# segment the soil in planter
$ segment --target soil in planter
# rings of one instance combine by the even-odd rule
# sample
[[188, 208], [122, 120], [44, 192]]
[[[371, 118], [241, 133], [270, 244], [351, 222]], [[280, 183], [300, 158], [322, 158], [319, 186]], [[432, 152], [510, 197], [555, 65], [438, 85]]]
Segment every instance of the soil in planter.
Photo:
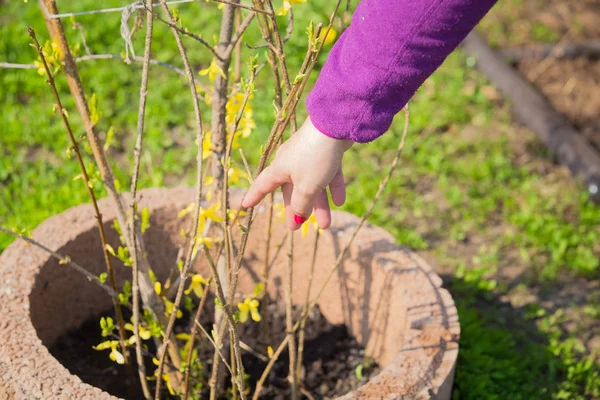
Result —
[[[364, 348], [350, 335], [344, 325], [333, 325], [326, 320], [316, 306], [307, 320], [303, 362], [303, 389], [315, 399], [322, 399], [342, 395], [358, 387], [379, 372], [380, 368], [373, 360], [365, 356]], [[50, 351], [70, 372], [79, 376], [84, 382], [100, 388], [116, 396], [131, 399], [143, 398], [140, 392], [130, 393], [124, 379], [127, 375], [125, 367], [112, 362], [108, 356], [108, 351], [95, 351], [91, 347], [107, 339], [100, 336], [99, 316], [86, 321], [79, 329], [67, 333], [60, 338]], [[248, 384], [253, 389], [267, 363], [261, 358], [267, 353], [266, 348], [264, 325], [250, 321], [242, 325], [240, 334], [243, 342], [262, 355], [260, 357], [244, 351], [243, 356], [245, 370], [249, 377]], [[280, 356], [262, 390], [260, 399], [287, 399], [292, 396], [287, 379], [288, 373], [288, 354], [285, 350]], [[208, 398], [208, 379], [212, 366], [213, 351], [209, 342], [198, 332], [198, 355], [203, 364], [203, 370], [206, 375], [197, 381], [203, 388], [197, 398]], [[285, 312], [277, 308], [276, 303], [268, 306], [270, 320], [271, 342], [274, 349], [285, 338]], [[192, 321], [191, 313], [185, 313], [176, 326], [176, 333], [189, 332]], [[203, 326], [208, 327], [212, 326], [212, 310], [207, 309], [202, 320]], [[146, 368], [150, 377], [155, 368], [148, 355]], [[146, 341], [150, 353], [155, 354], [156, 350], [150, 341]], [[229, 391], [230, 377], [224, 377]], [[132, 358], [135, 358], [134, 348], [131, 349]], [[134, 386], [138, 390], [140, 382], [136, 382]], [[108, 310], [103, 316], [112, 315]], [[301, 310], [297, 309], [295, 315], [299, 315]], [[136, 371], [133, 379], [137, 379]], [[260, 314], [265, 315], [265, 309]]]

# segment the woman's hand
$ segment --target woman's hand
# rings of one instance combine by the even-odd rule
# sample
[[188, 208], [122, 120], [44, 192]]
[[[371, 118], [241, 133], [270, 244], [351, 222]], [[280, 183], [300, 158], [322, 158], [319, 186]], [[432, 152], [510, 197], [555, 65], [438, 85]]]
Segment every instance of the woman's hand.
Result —
[[352, 146], [353, 142], [344, 140], [336, 140], [325, 135], [316, 129], [308, 118], [301, 128], [287, 141], [281, 145], [277, 152], [274, 160], [255, 180], [242, 201], [242, 206], [246, 208], [254, 207], [267, 195], [281, 186], [284, 200], [288, 225], [291, 230], [299, 229], [302, 224], [311, 214], [314, 208], [316, 218], [320, 228], [327, 229], [332, 221], [327, 192], [328, 185], [334, 205], [340, 206], [344, 204], [346, 195], [344, 178], [342, 172], [342, 160], [344, 152]]

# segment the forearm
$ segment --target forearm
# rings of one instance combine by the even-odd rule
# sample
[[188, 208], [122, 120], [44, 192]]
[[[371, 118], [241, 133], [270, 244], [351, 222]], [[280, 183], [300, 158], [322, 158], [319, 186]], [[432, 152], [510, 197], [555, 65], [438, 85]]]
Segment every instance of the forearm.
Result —
[[307, 108], [313, 122], [318, 129], [330, 137], [358, 142], [368, 142], [377, 138], [388, 129], [395, 114], [399, 112], [425, 80], [436, 70], [494, 4], [496, 0], [363, 0], [357, 7], [350, 26], [334, 46], [314, 88], [307, 98]]

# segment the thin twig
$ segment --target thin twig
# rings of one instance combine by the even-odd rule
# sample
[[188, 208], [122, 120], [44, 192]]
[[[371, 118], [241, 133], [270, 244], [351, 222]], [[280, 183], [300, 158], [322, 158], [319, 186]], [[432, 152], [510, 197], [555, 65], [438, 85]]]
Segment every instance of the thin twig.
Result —
[[82, 43], [86, 52], [86, 55], [90, 55], [92, 54], [87, 42], [85, 35], [85, 30], [82, 24], [78, 22], [75, 22], [74, 25], [75, 28], [80, 31], [80, 37], [82, 41]]
[[289, 338], [286, 334], [286, 336], [271, 357], [260, 378], [256, 385], [256, 387], [253, 395], [252, 400], [258, 400], [264, 384], [269, 374], [280, 355], [287, 346]]
[[247, 160], [242, 149], [240, 147], [239, 151], [243, 164], [246, 170], [246, 172], [248, 176], [249, 182], [252, 184], [254, 180], [252, 176], [252, 172], [251, 171]]
[[[267, 234], [265, 251], [264, 264], [263, 270], [261, 276], [264, 287], [264, 298], [268, 304], [269, 298], [268, 290], [269, 284], [269, 277], [270, 267], [269, 263], [270, 257], [270, 246], [272, 235], [272, 229], [274, 205], [274, 196], [272, 192], [269, 196], [269, 204], [267, 222]], [[264, 307], [263, 318], [263, 330], [266, 342], [269, 346], [271, 344], [270, 319], [270, 314], [268, 311], [268, 305]]]
[[263, 14], [272, 15], [270, 12], [260, 9], [254, 8], [250, 6], [247, 6], [238, 2], [236, 2], [225, 0], [211, 0], [213, 1], [229, 5], [235, 7], [244, 9]]
[[[291, 7], [288, 12], [288, 23], [286, 29], [286, 35], [282, 40], [283, 44], [287, 43], [290, 39], [293, 32], [294, 25], [293, 10]], [[259, 49], [269, 48], [268, 44], [253, 46], [246, 44], [247, 48], [251, 49], [252, 50], [261, 50]]]
[[264, 362], [268, 362], [269, 358], [266, 356], [260, 353], [244, 342], [240, 341], [240, 348], [250, 353], [256, 357], [257, 358]]
[[[316, 263], [317, 253], [320, 236], [320, 231], [321, 230], [317, 229], [314, 243], [313, 248], [313, 253], [311, 265], [309, 274], [309, 278], [307, 288], [305, 299], [305, 304], [303, 310], [303, 314], [308, 310], [310, 299], [310, 293], [314, 276], [314, 272]], [[302, 366], [304, 346], [305, 336], [305, 331], [306, 319], [302, 319], [300, 325], [300, 329], [298, 341], [298, 356], [296, 368], [296, 373], [300, 380], [302, 377]]]
[[226, 58], [231, 57], [232, 52], [235, 48], [239, 48], [239, 42], [244, 33], [249, 26], [253, 19], [254, 19], [255, 13], [252, 13], [247, 15], [237, 28], [231, 40], [224, 53], [223, 57]]
[[[75, 62], [77, 63], [94, 60], [113, 59], [124, 61], [124, 57], [119, 54], [91, 54], [75, 58]], [[35, 64], [20, 64], [12, 63], [0, 62], [0, 68], [25, 69], [36, 69], [39, 67]], [[154, 59], [150, 59], [150, 64], [161, 66], [171, 70], [179, 74], [180, 75], [185, 76], [185, 71], [170, 64], [166, 63]], [[134, 56], [130, 56], [130, 59], [140, 62], [144, 61], [144, 57]]]
[[[235, 327], [235, 323], [231, 309], [228, 303], [228, 300], [223, 289], [223, 285], [219, 277], [216, 265], [205, 244], [201, 244], [204, 246], [204, 250], [208, 264], [210, 268], [213, 279], [215, 283], [217, 296], [229, 324], [230, 330], [233, 331], [233, 327]], [[217, 344], [214, 346], [218, 349], [222, 342], [222, 337], [224, 334], [224, 329], [228, 325], [222, 322], [218, 330]], [[243, 381], [243, 375], [237, 377], [241, 399], [245, 399], [245, 394], [243, 390], [244, 385], [240, 382]], [[239, 348], [239, 337], [235, 334], [233, 337], [238, 342], [233, 344]], [[213, 392], [213, 388], [211, 386], [211, 393]], [[211, 375], [211, 379], [215, 378]], [[214, 364], [213, 366], [213, 372], [214, 370]], [[240, 367], [238, 366], [238, 372]]]
[[213, 278], [210, 276], [205, 286], [200, 303], [196, 312], [194, 320], [196, 323], [192, 326], [190, 335], [189, 346], [188, 352], [186, 360], [186, 369], [184, 379], [184, 387], [183, 385], [184, 393], [184, 400], [188, 400], [189, 396], [189, 380], [190, 376], [192, 359], [196, 334], [197, 334], [197, 326], [200, 325], [200, 320], [201, 314], [207, 299], [208, 298], [209, 288]]
[[[226, 4], [222, 14], [217, 50], [221, 58], [215, 61], [220, 71], [215, 80], [213, 93], [211, 129], [212, 139], [212, 176], [215, 183], [214, 188], [216, 196], [221, 199], [223, 219], [223, 233], [225, 252], [224, 260], [219, 259], [219, 267], [215, 281], [219, 281], [223, 293], [227, 293], [226, 301], [222, 305], [233, 333], [235, 355], [238, 361], [236, 366], [241, 384], [238, 388], [241, 396], [244, 400], [243, 366], [239, 346], [239, 339], [236, 329], [236, 324], [232, 317], [231, 305], [233, 301], [234, 291], [230, 291], [228, 277], [232, 271], [231, 262], [231, 251], [228, 218], [228, 208], [227, 161], [227, 138], [226, 111], [229, 76], [229, 69], [231, 62], [231, 52], [227, 55], [227, 50], [230, 46], [233, 35], [235, 5], [240, 2], [235, 0], [232, 4]], [[210, 399], [215, 399], [217, 388], [217, 379], [219, 375], [219, 360], [215, 359], [211, 373], [210, 384], [211, 384]], [[221, 331], [218, 340], [223, 340], [225, 336]], [[223, 277], [223, 282], [220, 282], [219, 276]], [[218, 314], [214, 320], [219, 321]], [[219, 314], [218, 308], [214, 313]], [[222, 343], [217, 341], [218, 346]]]
[[118, 296], [118, 293], [109, 286], [104, 283], [96, 276], [77, 263], [71, 260], [70, 256], [64, 256], [55, 252], [42, 244], [31, 238], [0, 226], [0, 231], [6, 234], [23, 240], [29, 244], [39, 248], [53, 257], [58, 260], [60, 264], [68, 265], [78, 272], [82, 274], [90, 281], [96, 284], [110, 295], [111, 297]]
[[[60, 114], [71, 143], [71, 147], [74, 151], [80, 168], [82, 177], [94, 209], [95, 217], [100, 235], [106, 268], [111, 288], [117, 293], [116, 279], [110, 252], [110, 248], [107, 242], [102, 216], [98, 206], [96, 197], [85, 166], [78, 142], [75, 138], [68, 120], [67, 112], [63, 105], [56, 87], [53, 75], [48, 65], [33, 28], [29, 27], [28, 30], [29, 36], [34, 40], [34, 46], [40, 57], [44, 67], [47, 77], [47, 82], [51, 88]], [[125, 324], [118, 296], [114, 295], [112, 298], [118, 325], [120, 346], [128, 368], [131, 368], [129, 353], [126, 343], [125, 334]]]
[[[200, 43], [214, 55], [218, 58], [220, 58], [220, 56], [216, 51], [212, 45], [211, 45], [200, 36], [193, 33], [184, 28], [177, 26], [176, 22], [172, 23], [164, 19], [158, 14], [153, 14], [156, 19], [173, 29], [178, 31], [182, 35], [192, 38]], [[149, 5], [145, 5], [146, 9], [149, 10]]]
[[146, 27], [145, 44], [140, 93], [140, 99], [138, 113], [137, 136], [134, 151], [134, 163], [131, 186], [132, 199], [130, 208], [130, 225], [131, 239], [133, 244], [132, 263], [132, 283], [133, 317], [134, 333], [136, 340], [136, 358], [138, 366], [138, 372], [144, 396], [148, 400], [152, 398], [146, 377], [146, 372], [142, 352], [142, 345], [139, 333], [140, 323], [139, 282], [139, 270], [140, 250], [136, 244], [136, 233], [138, 229], [136, 222], [137, 218], [137, 204], [136, 197], [143, 141], [143, 136], [146, 104], [148, 89], [148, 80], [152, 41], [153, 30], [152, 1], [148, 0], [146, 15]]
[[293, 330], [293, 317], [292, 302], [293, 280], [293, 255], [294, 235], [290, 234], [288, 238], [288, 254], [287, 287], [285, 292], [286, 314], [286, 333], [288, 338], [289, 356], [289, 376], [291, 387], [291, 399], [296, 400], [298, 396], [297, 383], [296, 355], [297, 357], [295, 334]]
[[[165, 341], [163, 345], [163, 351], [159, 352], [160, 358], [157, 383], [155, 394], [156, 400], [160, 399], [160, 391], [162, 380], [162, 369], [164, 365], [166, 349], [170, 339], [175, 323], [177, 311], [179, 308], [183, 295], [185, 283], [187, 279], [197, 240], [203, 184], [203, 151], [204, 131], [202, 125], [202, 119], [198, 102], [198, 98], [194, 76], [185, 48], [177, 30], [171, 27], [172, 32], [177, 44], [185, 69], [192, 97], [195, 117], [196, 140], [198, 148], [197, 163], [197, 175], [195, 203], [195, 209], [192, 232], [192, 237], [184, 265], [181, 272], [181, 279], [175, 300], [174, 299], [173, 308], [165, 333]], [[162, 7], [170, 22], [174, 24], [174, 18], [167, 5], [165, 0], [160, 0]], [[174, 357], [179, 357], [178, 350], [176, 349], [170, 353], [173, 362], [177, 367], [177, 363]], [[177, 352], [177, 355], [171, 354]]]
[[213, 346], [223, 362], [226, 367], [232, 376], [236, 376], [235, 375], [232, 369], [220, 350], [217, 346], [217, 345], [212, 338], [200, 323], [198, 320], [194, 320], [195, 324], [199, 327], [202, 332]]

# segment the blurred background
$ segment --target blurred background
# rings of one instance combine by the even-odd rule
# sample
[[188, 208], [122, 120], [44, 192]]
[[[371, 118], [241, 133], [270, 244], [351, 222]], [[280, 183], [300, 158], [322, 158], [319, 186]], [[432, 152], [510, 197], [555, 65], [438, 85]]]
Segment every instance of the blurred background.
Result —
[[[454, 399], [600, 399], [600, 287], [600, 209], [589, 199], [589, 189], [574, 179], [567, 167], [557, 164], [541, 140], [514, 117], [510, 101], [476, 67], [476, 60], [459, 48], [421, 88], [412, 101], [409, 135], [401, 165], [371, 220], [394, 234], [399, 243], [418, 251], [436, 268], [457, 302], [462, 330]], [[54, 116], [51, 92], [35, 68], [7, 68], [9, 64], [32, 64], [37, 58], [25, 28], [33, 25], [42, 44], [48, 37], [37, 1], [0, 1], [0, 72], [0, 225], [30, 230], [46, 218], [88, 199], [80, 182], [72, 180], [78, 173], [77, 163], [67, 157], [68, 138], [60, 120]], [[596, 153], [600, 148], [600, 52], [584, 51], [564, 58], [559, 51], [583, 44], [592, 50], [600, 39], [600, 3], [596, 0], [501, 0], [476, 30], [572, 124]], [[151, 68], [141, 187], [193, 184], [195, 157], [192, 128], [192, 108], [181, 77], [168, 68]], [[95, 94], [101, 131], [121, 186], [129, 187], [139, 92], [140, 63], [127, 64], [118, 59], [84, 61], [77, 65], [89, 99]], [[401, 117], [388, 133], [374, 143], [354, 147], [349, 153], [345, 173], [349, 182], [346, 210], [358, 214], [364, 212], [392, 158], [401, 130]], [[125, 48], [119, 32], [121, 13], [63, 18], [71, 46], [80, 54], [124, 54]], [[295, 30], [286, 46], [292, 76], [300, 67], [306, 48], [306, 25], [326, 21], [335, 3], [310, 0], [294, 6]], [[250, 162], [256, 163], [260, 144], [264, 141], [274, 120], [269, 72], [259, 76], [253, 108], [256, 130], [243, 144]], [[178, 6], [184, 26], [210, 40], [218, 31], [217, 5], [198, 2]], [[171, 35], [163, 24], [156, 23], [153, 58], [180, 67], [179, 55]], [[195, 71], [208, 67], [211, 55], [193, 40], [185, 39]], [[56, 79], [73, 126], [80, 134], [84, 133], [63, 77]], [[98, 9], [96, 1], [58, 2], [61, 13]], [[260, 32], [251, 29], [244, 37], [248, 43], [259, 42]], [[126, 6], [122, 0], [102, 1], [102, 7]], [[135, 37], [134, 48], [143, 54], [143, 34]], [[264, 62], [264, 51], [243, 49], [244, 55], [256, 54]], [[0, 236], [0, 253], [12, 240], [5, 236]], [[344, 27], [341, 22], [335, 25], [338, 35]], [[305, 117], [303, 106], [297, 112]]]

